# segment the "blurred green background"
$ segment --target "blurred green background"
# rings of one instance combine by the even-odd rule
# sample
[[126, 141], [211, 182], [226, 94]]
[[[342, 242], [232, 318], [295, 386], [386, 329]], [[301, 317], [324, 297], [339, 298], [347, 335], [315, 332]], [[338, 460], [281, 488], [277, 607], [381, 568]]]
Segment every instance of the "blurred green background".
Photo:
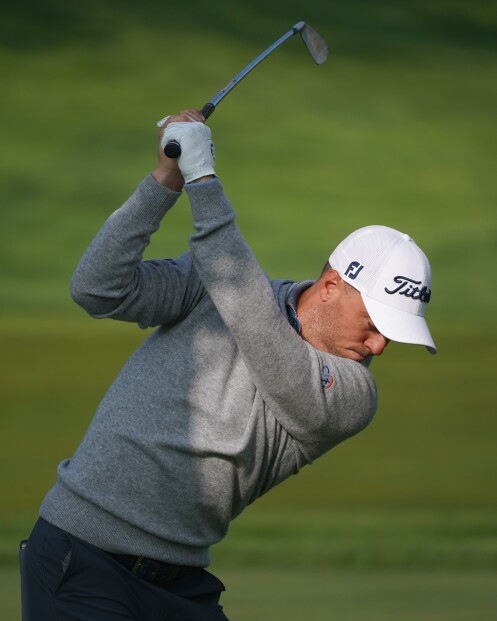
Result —
[[[0, 24], [0, 186], [1, 190], [0, 313], [2, 432], [0, 518], [0, 615], [3, 621], [19, 619], [17, 545], [35, 521], [39, 503], [54, 480], [57, 463], [73, 453], [102, 395], [131, 351], [148, 335], [134, 326], [93, 321], [71, 302], [67, 288], [77, 261], [100, 225], [127, 197], [155, 164], [157, 118], [185, 107], [201, 107], [244, 66], [297, 21], [306, 20], [330, 43], [330, 59], [316, 67], [297, 36], [286, 43], [231, 93], [209, 120], [217, 148], [217, 171], [239, 215], [238, 224], [266, 271], [273, 277], [314, 278], [337, 241], [359, 226], [382, 223], [408, 232], [429, 255], [435, 276], [428, 318], [440, 355], [431, 358], [422, 348], [394, 345], [372, 366], [380, 391], [380, 407], [374, 423], [362, 434], [339, 447], [253, 505], [232, 526], [230, 536], [213, 551], [213, 568], [227, 584], [225, 608], [232, 621], [312, 618], [316, 620], [488, 620], [497, 618], [497, 553], [496, 286], [497, 219], [496, 215], [497, 5], [493, 1], [391, 0], [279, 1], [158, 3], [151, 0], [30, 1], [2, 4]], [[184, 250], [192, 227], [185, 197], [169, 217], [168, 230], [158, 232], [146, 256], [173, 256]]]

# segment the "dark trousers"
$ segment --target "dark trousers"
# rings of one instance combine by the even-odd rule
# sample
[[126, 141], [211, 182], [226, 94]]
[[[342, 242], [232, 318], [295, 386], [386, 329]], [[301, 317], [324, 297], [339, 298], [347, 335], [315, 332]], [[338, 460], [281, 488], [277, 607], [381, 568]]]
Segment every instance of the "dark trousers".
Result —
[[218, 602], [224, 586], [215, 576], [201, 568], [193, 568], [187, 574], [172, 580], [163, 586], [158, 586], [140, 578], [107, 553], [51, 525], [39, 518], [22, 553], [21, 567], [22, 621], [227, 621]]

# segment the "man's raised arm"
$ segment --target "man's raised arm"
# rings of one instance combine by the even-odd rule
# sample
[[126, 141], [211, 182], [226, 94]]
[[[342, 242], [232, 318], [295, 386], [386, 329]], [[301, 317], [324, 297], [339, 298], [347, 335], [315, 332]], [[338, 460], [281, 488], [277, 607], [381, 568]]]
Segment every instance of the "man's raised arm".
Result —
[[[165, 215], [173, 206], [179, 197], [184, 184], [184, 180], [175, 160], [168, 159], [159, 148], [158, 164], [154, 171], [144, 179], [124, 205], [110, 216], [95, 237], [79, 262], [71, 282], [71, 295], [91, 316], [98, 318], [111, 318], [138, 323], [142, 328], [176, 321], [187, 313], [198, 301], [205, 291], [193, 267], [190, 252], [174, 260], [166, 259], [143, 261], [143, 254], [150, 241], [152, 234], [157, 231]], [[181, 120], [188, 118], [185, 114], [174, 117]]]

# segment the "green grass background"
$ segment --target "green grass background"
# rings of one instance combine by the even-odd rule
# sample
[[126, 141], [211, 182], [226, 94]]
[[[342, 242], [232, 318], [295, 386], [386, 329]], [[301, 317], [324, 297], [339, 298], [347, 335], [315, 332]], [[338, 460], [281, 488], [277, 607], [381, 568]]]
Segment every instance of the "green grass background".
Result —
[[[31, 530], [41, 498], [54, 480], [56, 464], [75, 450], [102, 395], [126, 358], [147, 334], [133, 326], [93, 321], [71, 303], [67, 286], [77, 261], [104, 219], [125, 200], [156, 160], [156, 120], [177, 109], [204, 104], [247, 63], [298, 20], [308, 21], [330, 42], [330, 61], [315, 67], [297, 37], [286, 43], [230, 94], [209, 121], [217, 147], [217, 171], [238, 213], [238, 225], [271, 277], [314, 278], [335, 244], [357, 226], [382, 223], [408, 232], [428, 252], [435, 276], [428, 317], [440, 355], [431, 358], [422, 348], [394, 345], [373, 367], [380, 391], [380, 409], [372, 426], [257, 502], [233, 523], [229, 537], [213, 551], [213, 568], [229, 586], [223, 602], [232, 621], [255, 619], [430, 620], [489, 620], [497, 617], [497, 553], [496, 286], [497, 217], [496, 210], [497, 8], [493, 1], [391, 0], [280, 1], [159, 3], [151, 1], [28, 2], [3, 5], [0, 23], [0, 177], [1, 203], [0, 250], [1, 439], [0, 466], [0, 617], [6, 621], [18, 619], [17, 541]], [[146, 256], [174, 256], [185, 249], [191, 228], [187, 200], [181, 199], [165, 230], [158, 232]]]

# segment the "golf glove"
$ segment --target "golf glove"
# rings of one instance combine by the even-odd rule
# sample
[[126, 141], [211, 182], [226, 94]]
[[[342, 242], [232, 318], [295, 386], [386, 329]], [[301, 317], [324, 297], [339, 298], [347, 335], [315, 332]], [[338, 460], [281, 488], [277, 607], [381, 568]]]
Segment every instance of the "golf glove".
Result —
[[215, 175], [214, 167], [215, 163], [214, 145], [211, 139], [211, 129], [203, 123], [195, 121], [196, 122], [172, 122], [166, 128], [161, 140], [162, 149], [169, 142], [173, 140], [177, 141], [181, 147], [181, 154], [178, 160], [178, 165], [186, 183], [187, 183], [208, 175]]

